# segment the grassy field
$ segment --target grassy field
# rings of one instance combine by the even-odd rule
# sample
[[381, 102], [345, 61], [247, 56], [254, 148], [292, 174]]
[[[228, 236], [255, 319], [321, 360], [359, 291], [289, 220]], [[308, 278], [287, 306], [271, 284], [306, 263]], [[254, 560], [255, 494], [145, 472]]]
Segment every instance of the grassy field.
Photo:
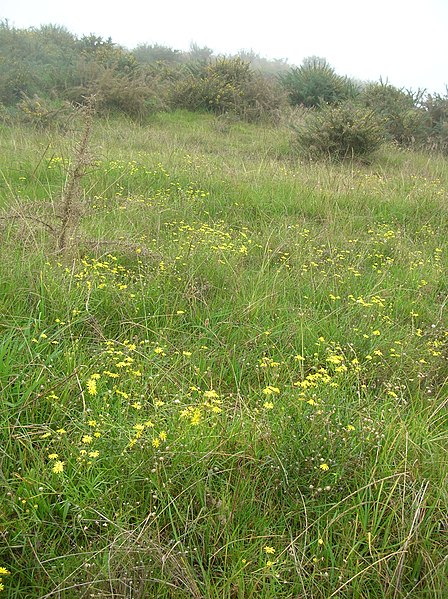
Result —
[[68, 168], [75, 155], [72, 136], [3, 126], [1, 132], [0, 190], [2, 255], [0, 265], [0, 316], [1, 436], [0, 587], [7, 598], [172, 598], [217, 599], [444, 598], [448, 596], [447, 379], [447, 252], [448, 165], [446, 159], [388, 148], [371, 165], [302, 163], [289, 154], [289, 129], [249, 125], [208, 116], [176, 113], [156, 116], [144, 127], [119, 119], [95, 122], [91, 144], [92, 162], [76, 194], [81, 223], [63, 252], [56, 252], [54, 238]]

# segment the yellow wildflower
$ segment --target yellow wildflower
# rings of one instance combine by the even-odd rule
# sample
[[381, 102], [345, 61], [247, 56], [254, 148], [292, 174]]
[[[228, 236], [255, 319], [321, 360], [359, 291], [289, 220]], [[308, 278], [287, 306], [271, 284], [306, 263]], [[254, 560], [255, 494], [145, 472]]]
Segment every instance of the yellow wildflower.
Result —
[[281, 393], [280, 392], [280, 389], [276, 387], [271, 386], [267, 386], [264, 390], [263, 388], [263, 393], [266, 395], [270, 395], [274, 393], [277, 394]]
[[199, 409], [195, 409], [191, 417], [191, 419], [190, 421], [192, 425], [197, 425], [201, 422], [202, 416], [201, 418], [201, 413]]
[[56, 461], [52, 469], [52, 472], [58, 474], [63, 472], [64, 468], [64, 462], [59, 460], [57, 461]]
[[87, 388], [89, 395], [95, 396], [97, 393], [97, 388], [96, 379], [90, 378], [87, 382]]

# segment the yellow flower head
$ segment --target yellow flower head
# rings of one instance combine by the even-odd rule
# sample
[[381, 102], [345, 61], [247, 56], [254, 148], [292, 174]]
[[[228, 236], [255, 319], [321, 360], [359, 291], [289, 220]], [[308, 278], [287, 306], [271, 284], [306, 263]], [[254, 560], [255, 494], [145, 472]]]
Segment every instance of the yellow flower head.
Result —
[[52, 472], [58, 474], [63, 472], [64, 468], [64, 462], [57, 460], [54, 465], [52, 469]]
[[271, 386], [267, 386], [264, 390], [263, 388], [263, 393], [266, 395], [270, 395], [274, 393], [277, 394], [281, 393], [280, 392], [280, 389], [276, 387]]
[[95, 396], [97, 393], [97, 387], [96, 380], [92, 378], [87, 381], [87, 388], [89, 395]]

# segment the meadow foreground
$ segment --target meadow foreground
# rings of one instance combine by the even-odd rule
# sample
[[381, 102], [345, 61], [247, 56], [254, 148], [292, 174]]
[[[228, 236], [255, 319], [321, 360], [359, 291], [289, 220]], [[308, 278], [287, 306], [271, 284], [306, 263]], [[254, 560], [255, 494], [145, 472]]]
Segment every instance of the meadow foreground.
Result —
[[389, 148], [370, 165], [302, 163], [288, 155], [288, 130], [180, 112], [156, 116], [145, 127], [120, 119], [94, 122], [89, 165], [75, 193], [80, 226], [71, 230], [61, 252], [54, 245], [58, 211], [74, 151], [70, 136], [2, 125], [0, 176], [2, 256], [0, 264], [0, 318], [1, 436], [0, 587], [7, 598], [87, 597], [232, 599], [441, 598], [448, 595], [447, 392], [447, 251], [448, 166], [446, 159]]

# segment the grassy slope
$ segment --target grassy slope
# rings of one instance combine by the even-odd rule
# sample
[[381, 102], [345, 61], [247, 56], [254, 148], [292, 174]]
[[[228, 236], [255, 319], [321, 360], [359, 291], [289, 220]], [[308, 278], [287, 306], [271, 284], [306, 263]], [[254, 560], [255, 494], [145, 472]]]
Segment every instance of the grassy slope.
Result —
[[[157, 117], [145, 128], [118, 120], [96, 124], [92, 148], [98, 162], [84, 180], [88, 209], [81, 226], [82, 239], [64, 256], [54, 254], [46, 234], [35, 221], [5, 220], [0, 270], [1, 380], [2, 389], [0, 474], [6, 487], [1, 506], [2, 545], [0, 563], [12, 573], [3, 577], [8, 597], [208, 597], [212, 598], [291, 597], [445, 597], [447, 572], [446, 405], [447, 394], [446, 257], [448, 170], [445, 160], [389, 150], [371, 166], [301, 164], [287, 156], [288, 131], [224, 122], [208, 117], [179, 113]], [[17, 197], [33, 205], [33, 214], [50, 214], [57, 206], [65, 176], [64, 163], [71, 155], [70, 142], [54, 135], [3, 128], [0, 203], [18, 210]]]

